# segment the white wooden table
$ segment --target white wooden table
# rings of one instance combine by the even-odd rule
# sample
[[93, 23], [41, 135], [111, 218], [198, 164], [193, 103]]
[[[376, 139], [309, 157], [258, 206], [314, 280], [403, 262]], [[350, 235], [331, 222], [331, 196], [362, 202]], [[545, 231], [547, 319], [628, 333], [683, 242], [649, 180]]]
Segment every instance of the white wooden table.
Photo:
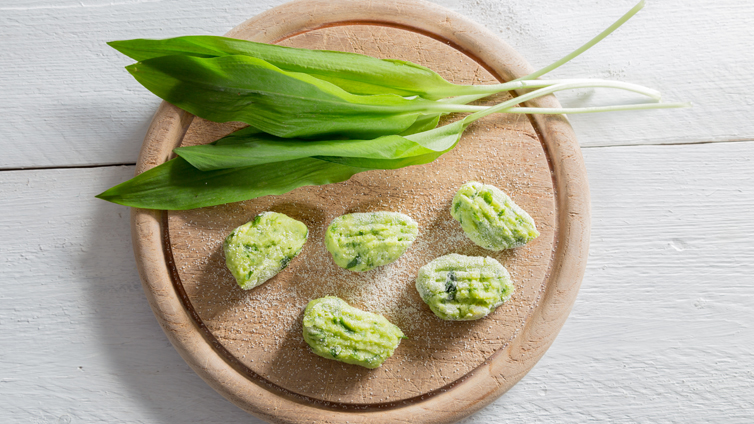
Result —
[[[622, 29], [552, 76], [615, 78], [661, 89], [667, 101], [694, 101], [694, 109], [571, 116], [583, 150], [591, 185], [593, 226], [589, 263], [576, 306], [556, 342], [536, 367], [513, 389], [465, 423], [701, 422], [754, 423], [754, 33], [754, 3], [742, 0], [654, 0]], [[132, 176], [137, 153], [158, 100], [141, 87], [121, 68], [130, 61], [105, 45], [105, 41], [140, 37], [159, 38], [190, 34], [221, 34], [246, 19], [283, 2], [279, 0], [0, 0], [0, 318], [0, 423], [260, 423], [223, 399], [191, 371], [168, 342], [147, 305], [132, 256], [127, 208], [97, 200], [92, 196]], [[632, 6], [632, 0], [562, 2], [554, 0], [435, 0], [491, 28], [539, 68], [591, 38]], [[558, 96], [562, 103], [572, 106], [621, 100], [603, 92], [582, 91]]]

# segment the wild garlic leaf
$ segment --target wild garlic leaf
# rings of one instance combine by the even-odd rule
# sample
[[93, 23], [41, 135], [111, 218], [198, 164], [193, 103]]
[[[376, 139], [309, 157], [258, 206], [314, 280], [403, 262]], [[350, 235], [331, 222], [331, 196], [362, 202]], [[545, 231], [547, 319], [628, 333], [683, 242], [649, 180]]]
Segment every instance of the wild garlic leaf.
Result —
[[320, 135], [345, 135], [368, 138], [386, 134], [400, 133], [412, 125], [430, 101], [417, 98], [410, 101], [394, 94], [366, 96], [353, 95], [331, 84], [305, 74], [285, 72], [261, 60], [245, 56], [230, 56], [208, 59], [185, 56], [163, 56], [132, 65], [126, 68], [142, 85], [161, 98], [193, 114], [215, 122], [242, 121], [265, 132], [282, 137], [308, 137]]
[[[586, 80], [525, 81], [547, 73], [574, 58], [607, 36], [644, 6], [642, 1], [610, 27], [575, 51], [549, 66], [529, 75], [507, 83], [481, 86], [458, 86], [445, 81], [429, 69], [408, 62], [378, 59], [349, 53], [295, 49], [217, 37], [183, 37], [165, 40], [129, 40], [108, 44], [141, 62], [126, 68], [146, 87], [162, 98], [196, 115], [219, 122], [242, 121], [254, 126], [209, 146], [178, 149], [179, 153], [207, 171], [199, 170], [180, 157], [152, 169], [97, 196], [106, 200], [130, 206], [157, 209], [189, 209], [284, 193], [301, 186], [327, 184], [346, 180], [356, 173], [373, 169], [391, 169], [428, 163], [454, 147], [469, 124], [491, 113], [587, 113], [625, 110], [688, 107], [686, 103], [655, 103], [575, 108], [546, 108], [514, 107], [519, 103], [565, 89], [603, 87], [633, 91], [660, 100], [659, 92], [644, 87], [612, 81]], [[499, 92], [527, 88], [540, 88], [489, 108], [465, 105], [479, 98]], [[452, 124], [436, 128], [440, 115], [452, 112], [476, 112]], [[285, 140], [263, 134], [259, 130], [281, 137], [331, 137], [325, 141]], [[352, 140], [331, 140], [340, 134]]]
[[204, 172], [196, 169], [183, 159], [178, 157], [149, 170], [96, 196], [101, 199], [127, 206], [150, 209], [171, 210], [183, 210], [216, 205], [246, 200], [268, 195], [279, 195], [303, 186], [327, 184], [345, 181], [355, 174], [367, 170], [310, 158], [246, 167]]
[[334, 85], [309, 75], [283, 71], [262, 60], [246, 56], [229, 56], [214, 58], [201, 58], [186, 56], [163, 56], [128, 66], [128, 71], [145, 87], [161, 98], [193, 114], [215, 122], [242, 121], [273, 135], [288, 138], [298, 137], [345, 136], [352, 138], [373, 138], [381, 135], [401, 133], [411, 127], [421, 116], [457, 111], [477, 111], [482, 107], [433, 102], [417, 97], [409, 99], [393, 94], [385, 94], [362, 96], [349, 93]]
[[320, 156], [314, 157], [317, 159], [353, 167], [376, 169], [390, 170], [402, 168], [409, 166], [426, 164], [433, 161], [446, 152], [433, 152], [425, 154], [393, 159], [380, 159], [356, 157]]
[[[473, 122], [490, 114], [510, 109], [516, 102], [523, 101], [551, 92], [569, 88], [571, 83], [538, 90], [470, 115], [461, 120], [445, 126], [403, 137], [393, 136], [404, 145], [401, 137], [422, 147], [414, 147], [414, 154], [428, 148], [430, 153], [391, 159], [333, 156], [320, 156], [268, 163], [259, 165], [210, 171], [200, 171], [179, 157], [142, 174], [97, 196], [105, 200], [129, 206], [154, 209], [189, 209], [251, 199], [267, 195], [282, 194], [302, 186], [327, 184], [346, 180], [356, 173], [372, 169], [394, 169], [406, 166], [429, 163], [456, 145], [465, 129]], [[629, 105], [655, 108], [661, 104]], [[682, 107], [684, 104], [670, 104], [664, 107]], [[257, 131], [252, 128], [249, 132]]]
[[325, 157], [317, 156], [318, 159], [325, 160], [344, 165], [360, 167], [367, 167], [377, 169], [396, 169], [408, 166], [425, 164], [433, 161], [443, 154], [448, 152], [454, 148], [460, 140], [463, 133], [473, 120], [466, 121], [462, 120], [427, 131], [406, 136], [405, 139], [423, 147], [425, 153], [418, 153], [423, 150], [417, 149], [411, 153], [417, 154], [406, 155], [390, 160], [377, 158], [357, 157]]
[[[406, 61], [386, 59], [382, 60], [359, 54], [334, 51], [301, 49], [215, 36], [186, 36], [166, 39], [138, 39], [115, 41], [107, 43], [120, 52], [138, 61], [142, 61], [163, 56], [180, 55], [208, 58], [235, 55], [243, 55], [262, 59], [286, 71], [305, 73], [330, 82], [353, 94], [378, 94], [391, 93], [407, 96], [414, 95], [433, 100], [457, 96], [487, 95], [521, 88], [509, 83], [485, 85], [457, 85], [444, 80], [441, 76], [428, 68]], [[605, 38], [621, 26], [644, 7], [644, 0], [640, 0], [635, 6], [605, 30], [563, 58], [535, 72], [513, 81], [533, 80], [567, 63]]]
[[430, 114], [426, 115], [420, 115], [414, 123], [407, 129], [403, 131], [400, 135], [404, 136], [430, 130], [437, 127], [442, 114]]
[[351, 93], [358, 94], [379, 94], [392, 93], [404, 96], [418, 96], [433, 100], [445, 97], [475, 93], [473, 86], [463, 86], [452, 84], [430, 69], [410, 62], [395, 60], [383, 60], [359, 54], [333, 51], [301, 49], [267, 44], [216, 36], [187, 36], [160, 40], [142, 39], [115, 41], [107, 43], [120, 52], [138, 61], [143, 61], [163, 56], [182, 55], [207, 58], [234, 55], [244, 55], [264, 60], [285, 71], [305, 73], [330, 82]]
[[313, 158], [305, 158], [246, 167], [225, 169], [212, 171], [199, 171], [181, 157], [173, 159], [147, 171], [96, 196], [101, 199], [127, 206], [149, 209], [172, 210], [185, 210], [247, 200], [268, 195], [276, 195], [283, 194], [303, 186], [322, 185], [345, 181], [357, 173], [374, 169], [394, 169], [406, 166], [429, 163], [443, 153], [434, 153], [425, 155], [392, 160], [364, 159], [374, 165], [380, 164], [379, 168], [349, 166], [332, 161]]
[[241, 129], [211, 144], [176, 148], [174, 152], [202, 171], [249, 166], [316, 156], [335, 156], [370, 159], [398, 159], [435, 152], [405, 137], [396, 135], [384, 136], [369, 140], [321, 140], [311, 141], [296, 139], [285, 139], [265, 134], [258, 134], [252, 129]]
[[405, 136], [406, 138], [428, 149], [435, 151], [444, 151], [454, 146], [459, 140], [467, 126], [472, 123], [475, 119], [467, 119], [474, 115], [468, 115], [468, 117], [458, 121], [439, 127], [429, 130]]
[[468, 124], [463, 121], [458, 121], [435, 129], [405, 136], [394, 135], [384, 136], [369, 140], [320, 140], [312, 141], [296, 139], [284, 139], [261, 133], [252, 127], [239, 130], [210, 144], [177, 148], [173, 151], [199, 170], [206, 171], [243, 167], [310, 157], [353, 166], [380, 169], [397, 169], [408, 165], [428, 163], [454, 147]]
[[[182, 157], [166, 162], [100, 194], [98, 198], [123, 205], [148, 209], [183, 210], [246, 200], [268, 195], [282, 194], [302, 186], [327, 184], [344, 181], [359, 172], [377, 169], [396, 169], [408, 166], [430, 163], [455, 147], [468, 123], [462, 120], [430, 131], [406, 137], [392, 136], [366, 141], [370, 143], [389, 141], [396, 144], [382, 151], [378, 147], [371, 150], [368, 157], [346, 157], [337, 155], [309, 157], [240, 167], [202, 171], [194, 167]], [[243, 137], [224, 141], [230, 148], [241, 147], [249, 152], [237, 152], [251, 157], [258, 146], [243, 148]], [[216, 166], [220, 163], [229, 164], [242, 164], [233, 161], [227, 156], [201, 158], [199, 162]], [[385, 159], [381, 156], [398, 156], [394, 152], [395, 145], [406, 149], [396, 159]], [[176, 151], [184, 154], [202, 146], [181, 149]], [[251, 128], [248, 131], [253, 138], [255, 129]], [[325, 146], [320, 152], [331, 148]]]

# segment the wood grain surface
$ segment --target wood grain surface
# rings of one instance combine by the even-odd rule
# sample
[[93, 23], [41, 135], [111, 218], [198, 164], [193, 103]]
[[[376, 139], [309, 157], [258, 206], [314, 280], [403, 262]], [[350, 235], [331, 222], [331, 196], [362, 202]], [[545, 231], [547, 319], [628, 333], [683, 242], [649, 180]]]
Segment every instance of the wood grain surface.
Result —
[[[272, 421], [301, 422], [312, 419], [339, 422], [374, 419], [422, 422], [452, 422], [470, 413], [502, 394], [531, 369], [558, 332], [574, 300], [583, 271], [588, 237], [588, 188], [576, 141], [567, 123], [560, 117], [497, 116], [483, 119], [471, 126], [455, 150], [431, 164], [394, 171], [370, 171], [341, 184], [299, 189], [285, 195], [167, 215], [167, 232], [159, 211], [133, 211], [134, 245], [143, 281], [154, 310], [177, 349], [206, 381], [239, 406]], [[463, 18], [419, 2], [385, 1], [367, 5], [309, 0], [275, 9], [230, 31], [235, 37], [266, 41], [280, 40], [291, 46], [345, 50], [414, 61], [430, 67], [456, 83], [490, 83], [526, 74], [528, 65], [509, 48]], [[450, 252], [495, 256], [510, 270], [517, 288], [512, 300], [486, 319], [458, 324], [438, 320], [421, 301], [412, 284], [419, 266]], [[325, 360], [310, 353], [301, 336], [300, 317], [309, 299], [335, 294], [366, 310], [381, 313], [400, 326], [408, 336], [393, 358], [375, 371]], [[256, 290], [240, 291], [223, 265], [222, 240], [231, 230], [266, 210], [283, 212], [308, 224], [312, 241], [284, 272]], [[399, 211], [415, 217], [422, 230], [413, 247], [397, 263], [366, 273], [354, 274], [333, 265], [320, 239], [330, 221], [343, 213], [381, 210]], [[534, 217], [543, 235], [526, 247], [494, 254], [474, 246], [450, 217], [447, 209], [457, 187], [471, 179], [493, 184], [505, 190]], [[140, 157], [141, 170], [162, 162], [173, 146], [209, 143], [239, 127], [192, 120], [190, 115], [164, 103], [153, 122]], [[270, 397], [281, 406], [271, 412], [259, 396]], [[292, 19], [301, 9], [317, 11], [305, 18]], [[176, 328], [174, 320], [190, 321], [193, 326]], [[434, 406], [451, 404], [431, 414], [423, 412]], [[156, 255], [165, 245], [166, 265]], [[558, 104], [551, 98], [539, 100], [538, 104]], [[178, 307], [186, 309], [181, 317], [175, 317]], [[464, 33], [463, 39], [445, 37]], [[229, 384], [227, 373], [236, 373]]]

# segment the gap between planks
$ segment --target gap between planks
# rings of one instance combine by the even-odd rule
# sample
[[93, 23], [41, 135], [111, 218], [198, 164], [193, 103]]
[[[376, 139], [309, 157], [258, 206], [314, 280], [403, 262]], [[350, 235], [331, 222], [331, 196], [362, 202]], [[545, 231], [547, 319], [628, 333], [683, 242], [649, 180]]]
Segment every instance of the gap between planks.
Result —
[[52, 166], [30, 167], [2, 168], [0, 168], [0, 172], [19, 171], [27, 171], [50, 170], [73, 169], [101, 168], [109, 167], [132, 166], [136, 166], [135, 162], [131, 162], [127, 163], [102, 164], [82, 165], [74, 165]]
[[695, 145], [718, 144], [740, 143], [745, 142], [753, 142], [752, 138], [741, 138], [739, 139], [713, 140], [711, 141], [691, 141], [665, 142], [643, 143], [637, 143], [594, 145], [580, 146], [581, 149], [603, 148], [622, 147], [636, 147], [659, 146], [684, 146]]
[[[629, 147], [675, 146], [703, 145], [708, 144], [720, 144], [739, 143], [754, 142], [754, 140], [746, 138], [736, 139], [716, 141], [680, 142], [656, 143], [631, 143], [623, 144], [601, 145], [581, 146], [581, 149], [585, 149]], [[81, 165], [59, 166], [25, 167], [5, 168], [0, 168], [0, 172], [25, 171], [53, 170], [70, 169], [81, 169], [128, 166], [135, 166], [135, 162], [128, 162], [126, 163], [103, 164]]]

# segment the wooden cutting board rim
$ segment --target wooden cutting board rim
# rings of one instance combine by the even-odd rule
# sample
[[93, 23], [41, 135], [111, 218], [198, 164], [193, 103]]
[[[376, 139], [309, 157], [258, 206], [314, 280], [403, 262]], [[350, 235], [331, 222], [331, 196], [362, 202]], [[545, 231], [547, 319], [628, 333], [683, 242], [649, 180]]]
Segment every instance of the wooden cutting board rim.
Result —
[[[271, 383], [235, 359], [204, 325], [183, 290], [173, 259], [167, 222], [168, 214], [163, 211], [132, 209], [132, 232], [137, 264], [150, 305], [168, 337], [186, 362], [215, 389], [238, 406], [262, 418], [277, 422], [302, 422], [313, 419], [341, 422], [379, 411], [382, 420], [387, 412], [397, 421], [413, 415], [412, 422], [451, 422], [471, 414], [501, 395], [531, 369], [553, 341], [572, 306], [585, 268], [589, 237], [589, 198], [586, 174], [575, 134], [564, 116], [528, 116], [542, 144], [551, 171], [559, 228], [567, 229], [555, 233], [556, 245], [547, 275], [544, 298], [527, 318], [523, 332], [536, 333], [540, 326], [548, 327], [550, 336], [522, 347], [524, 351], [535, 350], [524, 361], [515, 379], [489, 385], [496, 376], [493, 368], [505, 369], [497, 363], [509, 358], [514, 345], [524, 334], [517, 336], [512, 343], [496, 352], [476, 369], [443, 387], [405, 401], [370, 404], [339, 404], [303, 396]], [[372, 25], [387, 26], [415, 32], [443, 42], [467, 55], [501, 81], [528, 74], [533, 70], [514, 50], [488, 31], [463, 17], [431, 3], [405, 0], [386, 0], [360, 4], [347, 1], [300, 0], [277, 7], [247, 21], [230, 31], [227, 35], [267, 42], [277, 42], [311, 30], [344, 25]], [[137, 174], [167, 160], [176, 142], [180, 142], [193, 119], [192, 115], [164, 102], [158, 110], [147, 134], [137, 165]], [[488, 388], [463, 402], [456, 394], [472, 385]], [[556, 99], [551, 96], [526, 103], [538, 107], [560, 107]], [[503, 73], [484, 58], [491, 54], [506, 57]], [[259, 401], [270, 396], [280, 405], [271, 412], [267, 401]], [[556, 274], [565, 279], [562, 290], [552, 280]], [[317, 10], [316, 14], [300, 18], [300, 10]], [[449, 400], [458, 402], [458, 406], [453, 412], [446, 410]], [[430, 404], [442, 405], [442, 413], [432, 413]], [[362, 17], [374, 15], [391, 19], [368, 19]], [[548, 307], [554, 309], [554, 318], [542, 317], [549, 314]], [[475, 34], [477, 36], [456, 38], [456, 34]], [[249, 32], [261, 27], [251, 37]], [[480, 378], [488, 384], [478, 384]]]

